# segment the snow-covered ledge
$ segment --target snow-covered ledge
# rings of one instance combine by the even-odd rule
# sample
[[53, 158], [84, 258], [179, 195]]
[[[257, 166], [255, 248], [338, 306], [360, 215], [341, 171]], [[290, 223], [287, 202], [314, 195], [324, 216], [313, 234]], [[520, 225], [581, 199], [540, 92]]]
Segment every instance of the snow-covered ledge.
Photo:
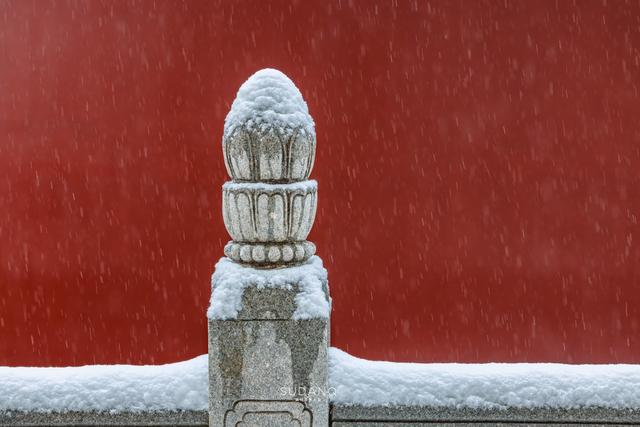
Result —
[[[331, 394], [331, 424], [337, 426], [359, 425], [366, 426], [379, 422], [385, 425], [448, 425], [456, 420], [456, 425], [485, 423], [506, 425], [539, 424], [640, 425], [640, 365], [488, 364], [425, 364], [380, 362], [358, 359], [336, 348], [329, 348], [329, 390]], [[124, 426], [145, 425], [208, 426], [207, 355], [189, 361], [159, 366], [127, 366], [121, 365], [60, 368], [0, 368], [0, 426], [91, 425], [109, 425]]]
[[574, 365], [543, 363], [500, 363], [476, 364], [435, 363], [431, 364], [382, 362], [358, 359], [336, 348], [331, 348], [329, 354], [330, 385], [333, 391], [331, 418], [334, 426], [360, 425], [365, 426], [387, 423], [412, 425], [477, 425], [481, 423], [505, 425], [520, 425], [529, 423], [538, 425], [561, 424], [604, 425], [640, 425], [640, 365]]
[[132, 426], [136, 425], [181, 426], [208, 426], [207, 404], [207, 356], [203, 355], [188, 361], [156, 366], [107, 365], [56, 368], [14, 367], [0, 367], [0, 426], [52, 426]]

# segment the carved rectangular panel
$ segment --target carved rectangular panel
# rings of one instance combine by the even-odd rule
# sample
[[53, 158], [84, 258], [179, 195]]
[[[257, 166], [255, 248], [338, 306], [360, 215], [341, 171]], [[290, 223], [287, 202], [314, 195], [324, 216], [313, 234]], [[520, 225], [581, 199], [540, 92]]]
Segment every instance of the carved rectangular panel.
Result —
[[311, 427], [312, 423], [312, 414], [301, 401], [263, 401], [241, 400], [234, 404], [232, 409], [228, 410], [225, 416], [224, 427]]

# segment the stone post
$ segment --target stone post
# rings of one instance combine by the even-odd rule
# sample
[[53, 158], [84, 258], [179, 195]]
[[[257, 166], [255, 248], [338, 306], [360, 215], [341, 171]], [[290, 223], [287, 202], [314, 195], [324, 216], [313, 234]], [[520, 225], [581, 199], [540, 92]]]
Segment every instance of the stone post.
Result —
[[327, 350], [329, 338], [330, 299], [326, 272], [319, 257], [315, 256], [315, 245], [306, 239], [315, 218], [317, 199], [317, 182], [308, 179], [314, 162], [316, 142], [314, 124], [300, 92], [289, 78], [277, 70], [265, 69], [254, 74], [240, 88], [226, 119], [222, 144], [226, 168], [232, 180], [223, 185], [222, 211], [225, 225], [232, 239], [225, 247], [225, 256], [217, 263], [212, 279], [211, 305], [208, 311], [209, 327], [209, 426], [328, 426], [329, 392], [327, 381]]

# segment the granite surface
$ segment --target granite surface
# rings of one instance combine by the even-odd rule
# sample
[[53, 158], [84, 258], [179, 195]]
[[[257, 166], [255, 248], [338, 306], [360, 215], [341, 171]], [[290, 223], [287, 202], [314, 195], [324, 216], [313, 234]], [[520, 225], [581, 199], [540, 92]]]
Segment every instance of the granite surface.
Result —
[[[327, 426], [329, 422], [329, 393], [327, 371], [327, 354], [329, 339], [329, 318], [293, 319], [297, 306], [296, 299], [300, 291], [299, 284], [292, 280], [277, 288], [261, 286], [258, 282], [245, 288], [242, 297], [242, 307], [236, 319], [230, 320], [209, 319], [209, 379], [210, 383], [209, 400], [210, 412], [209, 425], [218, 427], [233, 426]], [[323, 280], [322, 292], [328, 302], [329, 298], [327, 281]], [[252, 274], [256, 275], [272, 273], [255, 270]]]
[[71, 426], [76, 427], [87, 426], [180, 426], [201, 427], [208, 426], [208, 416], [207, 411], [155, 411], [133, 412], [120, 412], [116, 413], [92, 411], [82, 412], [18, 412], [14, 411], [8, 412], [0, 411], [0, 426], [4, 427], [47, 426]]
[[328, 319], [288, 320], [209, 320], [210, 426], [232, 426], [243, 420], [247, 425], [276, 426], [290, 425], [309, 426], [324, 426], [328, 424], [329, 397], [327, 380]]
[[640, 425], [640, 408], [634, 409], [619, 409], [592, 407], [573, 409], [563, 409], [541, 408], [530, 409], [520, 408], [494, 409], [448, 408], [396, 406], [386, 407], [380, 406], [372, 407], [334, 405], [331, 409], [331, 417], [334, 425], [360, 425], [364, 426], [385, 425], [487, 425], [521, 425], [534, 424], [538, 426], [559, 424], [568, 425]]
[[246, 126], [240, 126], [230, 133], [223, 136], [223, 157], [228, 174], [234, 181], [267, 182], [294, 182], [308, 179], [314, 164], [316, 145], [315, 133], [306, 132], [301, 128], [284, 127], [279, 129], [271, 126], [260, 129], [251, 129]]
[[552, 423], [502, 422], [475, 422], [471, 421], [451, 422], [394, 422], [356, 421], [351, 422], [345, 421], [332, 422], [332, 427], [424, 427], [487, 427], [491, 426], [500, 427], [530, 427], [557, 426], [582, 427], [586, 426], [595, 427], [620, 427], [634, 425], [638, 424], [629, 424], [609, 423], [605, 424], [597, 423]]
[[237, 242], [285, 242], [304, 241], [309, 233], [315, 217], [317, 204], [317, 182], [312, 180], [300, 183], [282, 184], [273, 184], [259, 183], [255, 184], [228, 182], [223, 185], [222, 212], [226, 228], [233, 240]]

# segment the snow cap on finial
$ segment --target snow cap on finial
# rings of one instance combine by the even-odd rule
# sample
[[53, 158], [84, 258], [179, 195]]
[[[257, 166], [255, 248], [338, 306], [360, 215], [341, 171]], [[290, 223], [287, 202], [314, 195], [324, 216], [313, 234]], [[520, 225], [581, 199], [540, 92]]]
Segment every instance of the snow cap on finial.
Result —
[[307, 105], [295, 84], [283, 73], [274, 69], [263, 69], [252, 75], [240, 88], [225, 120], [223, 139], [223, 147], [226, 167], [231, 177], [236, 181], [265, 182], [294, 182], [308, 179], [314, 162], [316, 141], [314, 123], [309, 113]]
[[274, 128], [282, 131], [286, 129], [296, 129], [311, 135], [315, 136], [314, 123], [312, 118], [309, 114], [307, 105], [295, 84], [283, 73], [274, 69], [267, 68], [254, 73], [239, 89], [229, 112], [225, 119], [224, 134], [226, 138], [240, 126], [244, 126], [247, 130], [258, 130], [262, 131], [269, 128]]

